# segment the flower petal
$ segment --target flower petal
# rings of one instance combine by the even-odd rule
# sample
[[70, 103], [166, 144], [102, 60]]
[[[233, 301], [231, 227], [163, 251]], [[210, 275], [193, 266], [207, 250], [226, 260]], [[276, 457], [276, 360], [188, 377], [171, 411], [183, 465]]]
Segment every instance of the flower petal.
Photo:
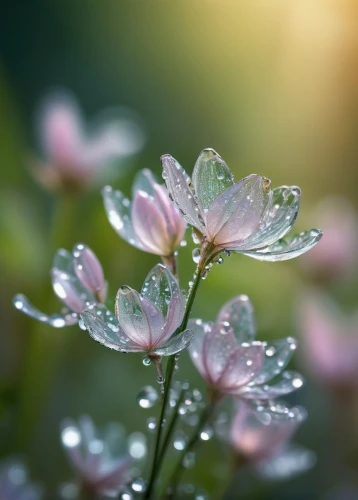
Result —
[[271, 480], [286, 480], [305, 472], [312, 468], [316, 464], [317, 458], [316, 454], [312, 451], [303, 447], [295, 445], [291, 445], [280, 453], [256, 464], [257, 473], [263, 478]]
[[78, 279], [55, 268], [51, 269], [51, 276], [53, 289], [58, 298], [71, 310], [76, 313], [82, 312], [86, 307], [86, 303], [94, 301], [94, 296], [80, 283]]
[[137, 191], [143, 191], [149, 194], [150, 196], [154, 197], [154, 188], [157, 183], [155, 178], [151, 170], [147, 169], [142, 169], [136, 174], [133, 185], [132, 190], [132, 195], [133, 200]]
[[252, 303], [246, 295], [239, 295], [224, 305], [219, 312], [217, 318], [217, 323], [229, 323], [233, 330], [239, 344], [246, 342], [252, 342], [255, 338], [256, 328]]
[[233, 176], [229, 168], [217, 152], [210, 148], [206, 148], [201, 152], [196, 162], [193, 172], [193, 185], [196, 196], [201, 209], [205, 211], [208, 210], [216, 198], [228, 188], [233, 185]]
[[144, 350], [135, 344], [125, 335], [122, 329], [113, 322], [105, 322], [103, 316], [101, 319], [90, 311], [86, 311], [81, 314], [81, 318], [88, 332], [93, 339], [103, 345], [111, 349], [123, 352], [136, 352]]
[[185, 222], [179, 213], [177, 207], [170, 201], [169, 194], [165, 186], [157, 184], [154, 187], [154, 194], [155, 200], [162, 214], [165, 219], [167, 230], [171, 240], [170, 242], [170, 246], [173, 252], [178, 246], [183, 239], [185, 234], [186, 226]]
[[156, 204], [153, 198], [143, 191], [137, 191], [134, 198], [131, 211], [131, 215], [133, 230], [137, 237], [141, 242], [146, 250], [157, 255], [170, 255], [172, 251], [170, 244], [171, 239], [168, 233], [165, 219]]
[[156, 306], [166, 320], [165, 330], [169, 336], [172, 335], [179, 326], [183, 318], [185, 309], [184, 298], [180, 289], [178, 282], [168, 268], [162, 264], [158, 264], [150, 271], [146, 278], [141, 292], [143, 296]]
[[167, 154], [162, 156], [161, 159], [163, 167], [163, 177], [166, 183], [167, 188], [173, 200], [177, 205], [185, 220], [190, 224], [195, 227], [203, 234], [205, 234], [205, 223], [195, 196], [193, 192], [189, 187], [190, 179], [185, 172], [183, 168], [172, 156]]
[[252, 174], [229, 188], [214, 201], [206, 215], [206, 223], [209, 236], [211, 240], [215, 240], [215, 243], [226, 248], [226, 244], [232, 241], [244, 241], [254, 233], [260, 224], [262, 217], [271, 198], [271, 193], [268, 180], [257, 175]]
[[73, 250], [75, 272], [77, 277], [83, 285], [93, 293], [98, 293], [102, 291], [106, 288], [102, 267], [93, 251], [87, 246], [83, 244], [76, 244]]
[[66, 250], [61, 248], [56, 252], [52, 263], [52, 267], [66, 274], [76, 277], [74, 266], [74, 255]]
[[284, 371], [272, 385], [255, 385], [254, 381], [249, 385], [245, 387], [236, 394], [247, 399], [273, 399], [292, 392], [303, 386], [304, 380], [302, 376], [298, 373], [293, 371]]
[[13, 302], [15, 308], [21, 311], [25, 314], [37, 320], [50, 325], [54, 327], [59, 328], [76, 324], [78, 321], [78, 317], [76, 313], [58, 314], [48, 315], [43, 313], [33, 306], [29, 300], [23, 294], [18, 294], [14, 297]]
[[281, 340], [270, 341], [265, 351], [265, 360], [262, 369], [259, 374], [254, 380], [254, 384], [263, 384], [269, 381], [281, 373], [285, 368], [291, 359], [293, 354], [297, 347], [297, 340], [291, 337], [280, 339]]
[[131, 219], [131, 201], [119, 191], [114, 191], [110, 186], [106, 186], [102, 191], [103, 200], [108, 219], [115, 231], [126, 241], [132, 245], [142, 250], [146, 249], [134, 232]]
[[204, 379], [207, 380], [208, 376], [204, 360], [204, 354], [203, 350], [205, 335], [212, 331], [213, 326], [213, 322], [205, 323], [200, 319], [191, 319], [188, 323], [188, 328], [193, 331], [193, 338], [190, 344], [189, 349], [189, 353], [192, 360], [197, 369]]
[[215, 324], [211, 331], [205, 335], [203, 347], [203, 356], [204, 366], [210, 378], [211, 383], [215, 385], [232, 359], [237, 348], [237, 343], [232, 331], [229, 330], [221, 324]]
[[[255, 249], [270, 245], [283, 237], [290, 231], [293, 226], [298, 214], [300, 203], [301, 190], [296, 186], [282, 186], [272, 190], [272, 202], [268, 208], [257, 231], [243, 244], [237, 243], [241, 250], [246, 250]], [[232, 243], [232, 247], [228, 247], [229, 250], [235, 248], [235, 243]]]
[[240, 387], [250, 382], [261, 370], [264, 358], [264, 346], [260, 343], [253, 344], [240, 346], [230, 357], [226, 365], [224, 370], [219, 379], [216, 383], [221, 390], [227, 390], [231, 393]]
[[171, 337], [167, 343], [163, 346], [152, 352], [159, 356], [168, 356], [173, 355], [179, 352], [188, 347], [193, 337], [193, 332], [188, 329], [176, 335]]
[[140, 346], [145, 350], [149, 351], [162, 339], [164, 330], [164, 319], [162, 315], [155, 305], [140, 295], [139, 293], [127, 286], [122, 286], [118, 291], [116, 298], [116, 314], [119, 324], [127, 336], [135, 343]]
[[288, 260], [299, 256], [308, 251], [318, 243], [322, 236], [322, 232], [318, 229], [313, 229], [301, 233], [281, 240], [260, 250], [256, 250], [239, 252], [243, 254], [262, 261], [272, 261], [272, 262]]

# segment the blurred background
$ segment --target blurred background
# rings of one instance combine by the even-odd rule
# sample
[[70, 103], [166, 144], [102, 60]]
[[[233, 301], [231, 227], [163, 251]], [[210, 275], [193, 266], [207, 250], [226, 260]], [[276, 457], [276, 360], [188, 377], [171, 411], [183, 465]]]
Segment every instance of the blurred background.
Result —
[[[140, 388], [155, 376], [154, 367], [143, 367], [140, 355], [122, 355], [99, 345], [76, 326], [58, 330], [38, 323], [12, 308], [12, 298], [17, 291], [26, 294], [42, 310], [53, 313], [60, 308], [51, 296], [49, 269], [56, 246], [71, 248], [77, 242], [87, 243], [98, 255], [110, 284], [110, 303], [122, 283], [138, 289], [157, 258], [134, 249], [116, 235], [106, 218], [100, 194], [101, 180], [81, 194], [68, 218], [69, 226], [57, 231], [58, 197], [39, 184], [31, 173], [33, 158], [43, 159], [38, 133], [38, 107], [51, 89], [65, 88], [77, 98], [86, 122], [90, 122], [104, 109], [124, 106], [139, 128], [142, 143], [134, 153], [119, 161], [110, 175], [110, 184], [128, 194], [137, 170], [150, 167], [160, 179], [160, 155], [170, 152], [190, 173], [200, 151], [207, 146], [218, 150], [238, 179], [254, 172], [271, 178], [273, 186], [299, 184], [303, 193], [300, 213], [295, 227], [300, 230], [332, 224], [326, 210], [316, 208], [322, 200], [337, 214], [347, 203], [350, 223], [343, 239], [333, 230], [331, 241], [340, 249], [349, 247], [352, 256], [357, 256], [355, 244], [358, 170], [358, 4], [352, 0], [292, 0], [188, 1], [57, 1], [33, 0], [29, 2], [4, 2], [0, 22], [1, 57], [0, 62], [0, 217], [1, 313], [0, 386], [1, 390], [0, 457], [20, 454], [27, 458], [32, 477], [46, 484], [49, 499], [56, 499], [56, 485], [72, 477], [58, 438], [61, 420], [87, 413], [99, 424], [119, 419], [129, 432], [146, 432], [146, 419], [156, 412], [138, 408], [136, 398]], [[332, 261], [318, 273], [319, 264], [299, 259], [281, 263], [263, 263], [238, 255], [226, 258], [223, 266], [215, 266], [200, 290], [193, 315], [212, 320], [225, 301], [242, 292], [250, 296], [256, 309], [259, 339], [299, 336], [300, 346], [292, 364], [308, 379], [305, 387], [287, 399], [306, 407], [309, 416], [294, 439], [317, 454], [317, 464], [309, 473], [285, 482], [261, 481], [249, 471], [241, 472], [227, 498], [272, 499], [358, 499], [358, 456], [356, 388], [358, 384], [358, 367], [348, 382], [327, 380], [305, 353], [300, 301], [308, 287], [315, 295], [327, 294], [349, 318], [349, 334], [358, 336], [352, 316], [357, 308], [357, 263], [342, 255], [337, 273]], [[193, 473], [209, 495], [220, 495], [226, 480], [226, 452], [220, 444], [209, 443], [211, 454], [203, 452]], [[194, 247], [188, 230], [188, 245], [180, 250], [180, 280], [185, 288], [195, 268], [190, 253]], [[203, 389], [203, 385], [185, 352], [177, 375]], [[336, 326], [343, 338], [345, 326]], [[333, 196], [337, 204], [327, 202]]]

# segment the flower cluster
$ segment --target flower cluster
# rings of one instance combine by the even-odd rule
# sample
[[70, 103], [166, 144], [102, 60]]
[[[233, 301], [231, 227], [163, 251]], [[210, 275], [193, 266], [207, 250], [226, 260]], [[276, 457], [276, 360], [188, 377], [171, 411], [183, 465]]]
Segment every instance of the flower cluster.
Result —
[[[184, 458], [190, 454], [198, 436], [205, 440], [212, 434], [206, 429], [224, 399], [239, 402], [240, 407], [232, 424], [231, 443], [236, 450], [273, 478], [276, 465], [287, 459], [286, 476], [305, 469], [303, 456], [289, 450], [286, 444], [305, 414], [301, 409], [285, 407], [274, 399], [302, 387], [302, 375], [286, 369], [298, 342], [292, 337], [268, 341], [257, 340], [253, 306], [247, 295], [238, 295], [221, 307], [215, 322], [206, 322], [201, 319], [189, 319], [199, 285], [220, 253], [234, 251], [260, 260], [275, 261], [290, 259], [306, 252], [318, 242], [322, 234], [317, 228], [286, 238], [298, 214], [301, 191], [297, 186], [284, 186], [271, 190], [269, 179], [253, 174], [234, 184], [232, 173], [215, 150], [205, 148], [195, 164], [192, 182], [179, 164], [169, 154], [162, 157], [165, 187], [156, 182], [151, 172], [145, 169], [137, 175], [134, 185], [132, 203], [123, 193], [108, 186], [103, 189], [104, 206], [110, 223], [118, 234], [135, 248], [160, 256], [164, 264], [157, 264], [148, 274], [139, 293], [127, 285], [120, 286], [116, 295], [114, 312], [106, 307], [107, 286], [101, 266], [95, 254], [84, 244], [77, 244], [72, 253], [62, 249], [57, 252], [51, 273], [53, 289], [66, 308], [60, 314], [50, 315], [40, 313], [22, 294], [14, 298], [14, 306], [26, 314], [56, 327], [78, 324], [95, 340], [106, 347], [124, 353], [145, 353], [144, 364], [155, 363], [162, 392], [162, 406], [159, 422], [150, 421], [149, 430], [156, 429], [154, 453], [147, 482], [132, 477], [130, 457], [124, 453], [113, 455], [110, 450], [115, 436], [111, 433], [99, 438], [90, 418], [66, 421], [62, 429], [62, 442], [78, 477], [81, 491], [99, 494], [117, 494], [129, 482], [134, 492], [143, 494], [145, 499], [158, 498], [158, 477], [178, 420], [190, 408], [197, 428], [191, 438], [185, 436], [174, 442], [174, 447], [183, 453], [169, 484], [174, 499]], [[185, 382], [174, 399], [172, 381], [180, 353], [187, 348], [194, 364], [207, 385], [207, 405], [198, 398]], [[200, 244], [194, 277], [186, 292], [181, 289], [176, 265], [177, 251], [184, 237], [186, 224], [191, 225], [196, 244]], [[63, 121], [72, 129], [60, 151], [56, 150], [56, 141], [48, 140], [62, 169], [75, 161], [73, 153], [81, 142], [74, 124], [68, 125], [69, 115], [58, 109], [55, 121], [48, 129], [56, 131]], [[139, 401], [142, 408], [150, 408], [159, 398], [152, 386], [145, 386]], [[165, 376], [162, 365], [163, 357], [167, 358]]]

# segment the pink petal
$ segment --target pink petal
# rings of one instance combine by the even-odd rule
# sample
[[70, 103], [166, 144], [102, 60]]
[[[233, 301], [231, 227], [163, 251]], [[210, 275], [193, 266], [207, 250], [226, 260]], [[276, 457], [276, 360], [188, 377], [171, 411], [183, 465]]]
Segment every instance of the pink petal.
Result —
[[237, 346], [236, 339], [231, 331], [227, 332], [227, 329], [221, 325], [216, 324], [211, 331], [206, 334], [203, 345], [203, 355], [204, 365], [213, 385], [215, 385], [230, 362], [233, 354], [236, 350]]
[[74, 258], [75, 272], [77, 277], [85, 287], [89, 289], [91, 292], [96, 293], [103, 291], [106, 285], [104, 279], [103, 271], [101, 265], [93, 251], [85, 245], [81, 244], [77, 244], [74, 248], [73, 252]]
[[154, 186], [155, 199], [156, 203], [164, 217], [166, 222], [167, 232], [171, 239], [171, 247], [174, 251], [183, 239], [186, 228], [185, 222], [179, 214], [178, 210], [176, 209], [174, 205], [169, 198], [169, 194], [166, 188], [158, 184]]
[[86, 296], [83, 296], [71, 277], [68, 275], [56, 269], [52, 269], [51, 273], [52, 279], [52, 284], [54, 291], [61, 301], [71, 310], [76, 313], [80, 313], [85, 309], [86, 305]]
[[224, 247], [226, 243], [233, 241], [244, 241], [248, 238], [257, 230], [271, 198], [271, 191], [269, 191], [269, 181], [257, 175], [252, 174], [230, 188], [217, 198], [207, 213], [206, 221], [210, 238], [219, 245]]
[[135, 196], [132, 206], [131, 214], [133, 229], [136, 235], [147, 250], [161, 256], [169, 255], [173, 252], [170, 246], [170, 238], [167, 229], [165, 219], [152, 198], [148, 194], [143, 191], [138, 191]]
[[223, 323], [228, 322], [233, 330], [234, 333], [239, 344], [246, 342], [254, 341], [256, 333], [256, 328], [254, 316], [253, 306], [247, 295], [239, 295], [225, 304], [220, 310], [217, 317], [217, 323]]
[[206, 366], [204, 360], [204, 344], [206, 336], [210, 333], [213, 327], [213, 323], [205, 323], [201, 320], [197, 319], [198, 320], [190, 320], [188, 324], [188, 328], [193, 331], [194, 335], [189, 347], [189, 353], [192, 360], [197, 369], [201, 375], [207, 383], [211, 383], [211, 380], [207, 371]]

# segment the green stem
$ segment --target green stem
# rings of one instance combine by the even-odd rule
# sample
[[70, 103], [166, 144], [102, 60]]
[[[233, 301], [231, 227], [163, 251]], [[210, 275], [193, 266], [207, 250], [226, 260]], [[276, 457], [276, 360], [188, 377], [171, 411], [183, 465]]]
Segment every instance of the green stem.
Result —
[[[160, 416], [158, 424], [155, 446], [151, 471], [145, 496], [146, 500], [150, 499], [156, 480], [158, 470], [157, 466], [159, 458], [160, 444], [164, 424], [164, 420], [168, 402], [171, 383], [175, 364], [175, 359], [172, 355], [168, 360], [166, 372], [166, 377], [164, 389], [164, 394]], [[189, 294], [184, 315], [183, 320], [180, 326], [177, 330], [176, 334], [178, 334], [185, 330], [199, 285], [201, 280], [201, 276], [206, 264], [206, 260], [205, 255], [203, 255], [198, 265], [196, 270], [194, 282]], [[164, 447], [162, 451], [166, 451]], [[159, 460], [162, 461], [162, 456]]]
[[164, 265], [167, 266], [175, 277], [178, 278], [178, 263], [176, 253], [174, 253], [169, 256], [162, 256], [161, 258], [163, 262]]

